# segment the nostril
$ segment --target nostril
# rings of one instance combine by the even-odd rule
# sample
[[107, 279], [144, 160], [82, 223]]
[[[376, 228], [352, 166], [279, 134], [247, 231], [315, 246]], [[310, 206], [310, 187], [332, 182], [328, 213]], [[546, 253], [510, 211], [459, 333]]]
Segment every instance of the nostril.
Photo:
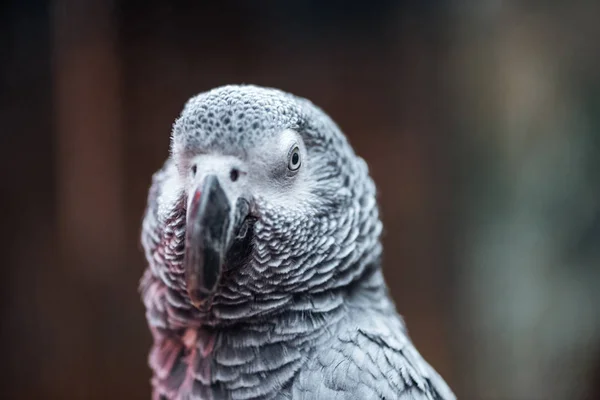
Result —
[[230, 172], [230, 178], [234, 183], [239, 177], [239, 170], [235, 168], [232, 168]]
[[193, 166], [192, 164], [191, 171], [193, 176], [195, 176], [197, 171], [197, 167], [195, 163]]

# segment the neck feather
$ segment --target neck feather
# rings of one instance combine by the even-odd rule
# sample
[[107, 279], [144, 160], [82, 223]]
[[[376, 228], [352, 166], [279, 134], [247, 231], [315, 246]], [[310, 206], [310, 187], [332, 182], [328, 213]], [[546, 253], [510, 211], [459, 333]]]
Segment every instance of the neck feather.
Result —
[[149, 361], [154, 372], [153, 385], [156, 393], [172, 398], [187, 393], [194, 393], [203, 398], [226, 398], [230, 395], [268, 398], [270, 393], [285, 391], [286, 383], [289, 383], [316, 346], [333, 336], [341, 320], [347, 316], [349, 307], [374, 307], [381, 298], [381, 291], [385, 289], [379, 268], [375, 265], [365, 270], [364, 275], [353, 285], [324, 293], [295, 296], [293, 303], [276, 313], [255, 319], [222, 325], [209, 326], [180, 320], [181, 315], [174, 312], [177, 308], [170, 298], [174, 293], [148, 271], [143, 277], [142, 286], [148, 319], [154, 338], [154, 344]]

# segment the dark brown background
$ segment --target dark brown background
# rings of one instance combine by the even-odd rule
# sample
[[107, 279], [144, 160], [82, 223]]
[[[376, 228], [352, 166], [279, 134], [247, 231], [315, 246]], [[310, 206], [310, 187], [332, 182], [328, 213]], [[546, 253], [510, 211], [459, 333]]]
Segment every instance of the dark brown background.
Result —
[[385, 275], [418, 348], [463, 399], [597, 399], [600, 364], [600, 252], [600, 51], [597, 18], [600, 8], [591, 1], [554, 2], [480, 1], [277, 1], [250, 2], [223, 0], [216, 2], [26, 0], [3, 2], [0, 26], [0, 146], [3, 277], [0, 281], [1, 398], [99, 399], [104, 398], [149, 399], [149, 371], [145, 362], [150, 340], [136, 287], [145, 263], [137, 240], [150, 177], [168, 155], [170, 127], [188, 96], [228, 83], [250, 83], [277, 87], [312, 99], [337, 121], [369, 165], [379, 188], [385, 231]]

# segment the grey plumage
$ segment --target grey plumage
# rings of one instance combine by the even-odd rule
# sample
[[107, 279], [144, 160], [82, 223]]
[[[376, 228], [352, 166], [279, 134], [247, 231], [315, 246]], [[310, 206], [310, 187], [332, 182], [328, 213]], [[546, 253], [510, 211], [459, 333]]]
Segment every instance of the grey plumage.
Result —
[[[230, 85], [211, 90], [189, 100], [173, 127], [171, 156], [153, 178], [142, 228], [142, 242], [149, 266], [142, 279], [140, 287], [154, 341], [149, 361], [154, 373], [152, 382], [155, 398], [216, 399], [455, 399], [449, 387], [414, 348], [387, 292], [380, 266], [382, 249], [380, 241], [382, 226], [378, 213], [375, 187], [365, 162], [357, 156], [336, 124], [312, 102], [275, 89]], [[240, 246], [234, 256], [228, 256], [217, 287], [206, 306], [199, 306], [190, 299], [185, 268], [186, 226], [195, 185], [209, 175], [216, 176], [228, 198], [236, 200], [249, 198], [251, 241]]]

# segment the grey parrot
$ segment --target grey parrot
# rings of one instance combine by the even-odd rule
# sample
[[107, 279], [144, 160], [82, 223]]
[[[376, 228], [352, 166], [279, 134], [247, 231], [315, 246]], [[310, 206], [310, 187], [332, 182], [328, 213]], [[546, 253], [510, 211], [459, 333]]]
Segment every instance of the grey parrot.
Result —
[[148, 360], [153, 373], [152, 382], [153, 399], [409, 399], [450, 400], [456, 397], [438, 373], [421, 356], [411, 341], [389, 293], [381, 271], [381, 223], [376, 198], [376, 188], [364, 160], [356, 155], [342, 131], [328, 115], [309, 100], [275, 89], [249, 85], [227, 85], [204, 92], [188, 100], [172, 128], [170, 156], [152, 179], [142, 226], [141, 240], [148, 266], [140, 282], [140, 291], [154, 342]]

